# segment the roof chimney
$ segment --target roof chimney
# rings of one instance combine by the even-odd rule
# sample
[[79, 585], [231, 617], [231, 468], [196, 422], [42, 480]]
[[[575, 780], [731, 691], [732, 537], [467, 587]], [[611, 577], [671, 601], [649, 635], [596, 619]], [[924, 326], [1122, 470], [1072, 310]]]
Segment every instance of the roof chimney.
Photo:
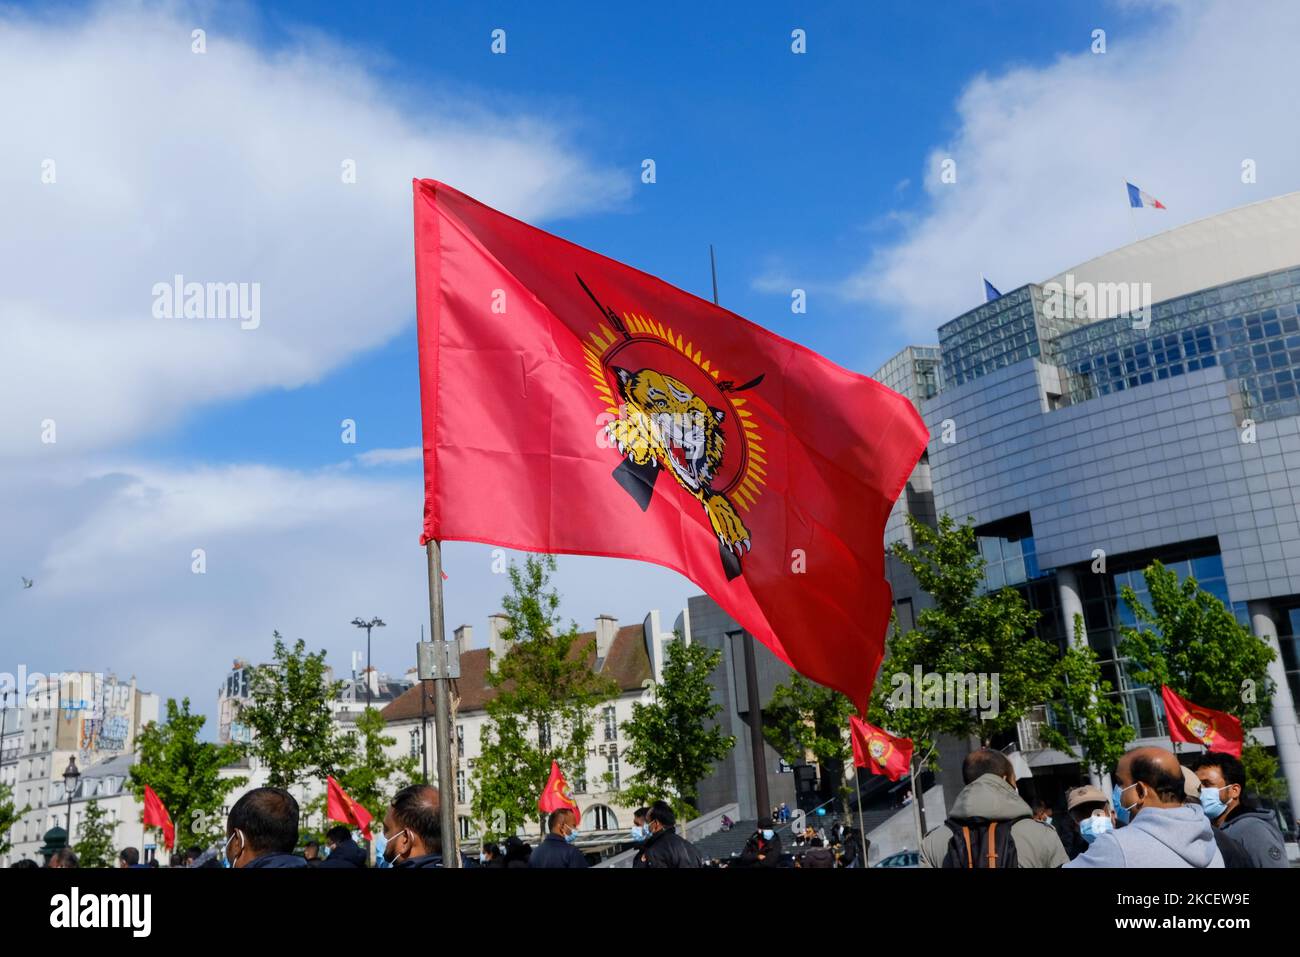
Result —
[[603, 662], [609, 653], [618, 630], [618, 620], [612, 616], [603, 613], [595, 619], [596, 656], [598, 664]]
[[457, 658], [461, 657], [470, 645], [472, 641], [473, 630], [471, 625], [465, 624], [456, 628], [453, 633], [455, 650]]
[[508, 643], [503, 636], [503, 631], [508, 627], [509, 619], [504, 613], [497, 613], [489, 617], [490, 637], [489, 642], [491, 669], [494, 673], [500, 661], [506, 652]]

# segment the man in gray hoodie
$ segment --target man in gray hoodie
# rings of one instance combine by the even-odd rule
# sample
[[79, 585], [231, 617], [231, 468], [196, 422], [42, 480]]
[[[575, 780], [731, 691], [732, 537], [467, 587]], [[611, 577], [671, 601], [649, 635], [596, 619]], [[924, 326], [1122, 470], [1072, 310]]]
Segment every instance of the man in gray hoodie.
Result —
[[1229, 753], [1207, 752], [1197, 756], [1193, 763], [1193, 770], [1201, 783], [1200, 799], [1206, 813], [1220, 830], [1237, 841], [1244, 849], [1252, 867], [1261, 868], [1288, 868], [1289, 864], [1286, 854], [1284, 838], [1271, 811], [1254, 806], [1245, 795], [1245, 770], [1240, 760]]
[[952, 826], [967, 822], [985, 825], [990, 822], [1010, 828], [1010, 837], [1014, 845], [1016, 865], [1021, 868], [1055, 868], [1066, 864], [1068, 857], [1054, 828], [1034, 819], [1032, 811], [1016, 791], [1014, 772], [1009, 759], [999, 751], [980, 749], [969, 754], [963, 761], [962, 773], [965, 786], [956, 798], [950, 811], [949, 821], [931, 831], [921, 842], [920, 866], [932, 868], [942, 868], [954, 833]]
[[1185, 804], [1184, 780], [1179, 762], [1171, 752], [1154, 746], [1131, 750], [1122, 757], [1115, 771], [1115, 813], [1125, 827], [1099, 835], [1087, 851], [1065, 866], [1075, 868], [1098, 867], [1105, 868], [1222, 868], [1224, 863], [1208, 819], [1201, 808]]

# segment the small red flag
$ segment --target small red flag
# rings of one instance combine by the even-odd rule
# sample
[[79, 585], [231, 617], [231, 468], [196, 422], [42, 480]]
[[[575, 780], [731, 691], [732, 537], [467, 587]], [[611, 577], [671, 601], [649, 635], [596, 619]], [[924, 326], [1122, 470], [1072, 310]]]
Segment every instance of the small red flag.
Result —
[[361, 830], [366, 840], [372, 840], [370, 825], [373, 816], [361, 805], [351, 799], [332, 776], [327, 776], [327, 819], [340, 822]]
[[154, 827], [159, 829], [163, 832], [164, 840], [164, 846], [169, 850], [173, 849], [175, 844], [175, 828], [167, 810], [157, 795], [147, 784], [144, 789], [144, 802], [143, 824], [147, 827]]
[[1207, 750], [1231, 754], [1240, 758], [1244, 742], [1244, 736], [1241, 722], [1233, 715], [1192, 704], [1179, 696], [1167, 686], [1162, 686], [1162, 694], [1171, 741], [1204, 745]]
[[577, 803], [572, 798], [569, 787], [557, 762], [553, 761], [549, 778], [543, 791], [539, 796], [537, 803], [539, 811], [546, 814], [565, 808], [571, 809], [575, 816], [575, 825], [580, 823], [581, 818]]
[[891, 781], [896, 781], [911, 773], [911, 762], [913, 754], [913, 740], [906, 738], [896, 737], [860, 719], [854, 715], [850, 715], [850, 724], [855, 766], [868, 768], [874, 774], [887, 776]]
[[806, 677], [843, 692], [864, 710], [882, 654], [892, 603], [882, 544], [885, 521], [929, 439], [925, 424], [905, 396], [663, 281], [502, 214], [439, 182], [414, 182], [416, 287], [425, 484], [424, 541], [465, 540], [536, 552], [617, 557], [657, 563], [682, 573], [717, 601], [742, 627]]

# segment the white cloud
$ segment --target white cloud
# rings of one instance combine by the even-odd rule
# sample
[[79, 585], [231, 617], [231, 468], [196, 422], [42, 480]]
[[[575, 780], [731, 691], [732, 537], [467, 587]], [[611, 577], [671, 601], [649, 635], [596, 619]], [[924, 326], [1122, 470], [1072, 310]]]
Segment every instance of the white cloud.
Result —
[[[384, 343], [413, 321], [411, 177], [438, 177], [514, 214], [536, 220], [616, 203], [626, 189], [607, 169], [594, 167], [565, 145], [564, 131], [525, 115], [503, 115], [442, 91], [394, 89], [339, 47], [311, 39], [289, 50], [268, 51], [227, 30], [214, 14], [148, 4], [47, 17], [0, 9], [0, 157], [0, 194], [0, 319], [5, 339], [0, 355], [0, 456], [21, 457], [54, 450], [40, 444], [42, 420], [55, 420], [60, 453], [109, 448], [165, 426], [201, 404], [314, 382], [356, 354]], [[235, 320], [153, 318], [151, 288], [179, 274], [192, 281], [259, 283], [261, 327], [242, 331]], [[207, 53], [191, 53], [191, 30], [198, 22], [207, 28]], [[356, 184], [341, 181], [346, 159], [356, 161]], [[53, 160], [55, 183], [41, 183], [44, 161]]]
[[406, 464], [423, 461], [423, 448], [416, 446], [392, 449], [374, 449], [357, 455], [356, 459], [361, 465], [371, 467]]
[[[951, 142], [934, 148], [924, 169], [928, 208], [896, 241], [878, 246], [865, 266], [842, 284], [842, 295], [894, 310], [909, 337], [933, 342], [937, 326], [979, 303], [981, 272], [1003, 290], [1038, 281], [1134, 240], [1134, 225], [1142, 235], [1300, 188], [1300, 126], [1293, 121], [1300, 83], [1295, 63], [1295, 37], [1300, 35], [1300, 5], [1281, 2], [1156, 5], [1158, 22], [1142, 35], [1108, 30], [1108, 52], [1098, 56], [1084, 50], [1042, 68], [1020, 69], [972, 80], [957, 103], [957, 130]], [[1128, 210], [1123, 184], [1128, 179], [1162, 200], [1170, 211]], [[935, 175], [941, 159], [956, 159], [957, 182], [943, 185]], [[1256, 160], [1258, 183], [1241, 183], [1242, 161]]]
[[[143, 688], [169, 696], [190, 695], [196, 708], [212, 715], [220, 678], [235, 656], [261, 661], [269, 656], [272, 629], [328, 652], [331, 665], [346, 672], [352, 650], [365, 648], [350, 620], [378, 614], [388, 625], [374, 636], [375, 666], [398, 674], [414, 663], [414, 644], [428, 625], [426, 558], [418, 543], [422, 486], [419, 476], [392, 479], [325, 469], [309, 472], [245, 465], [215, 468], [69, 462], [53, 470], [28, 464], [0, 472], [0, 526], [6, 530], [0, 557], [0, 671], [111, 670], [137, 676]], [[562, 557], [556, 580], [563, 614], [589, 630], [596, 615], [608, 612], [631, 624], [658, 607], [668, 628], [696, 587], [674, 573], [654, 566], [605, 559]], [[476, 647], [486, 643], [488, 615], [498, 610], [509, 579], [493, 570], [492, 547], [451, 541], [444, 546], [446, 625], [473, 624]], [[192, 554], [203, 548], [206, 573], [194, 574]], [[20, 575], [35, 579], [32, 589], [23, 588]]]

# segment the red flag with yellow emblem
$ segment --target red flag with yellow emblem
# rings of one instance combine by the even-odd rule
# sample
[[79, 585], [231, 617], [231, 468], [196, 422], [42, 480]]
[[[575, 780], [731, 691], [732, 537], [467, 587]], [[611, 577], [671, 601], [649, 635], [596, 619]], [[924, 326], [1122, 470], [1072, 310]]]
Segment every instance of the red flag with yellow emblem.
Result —
[[874, 774], [887, 776], [891, 781], [896, 781], [911, 773], [911, 761], [913, 753], [913, 740], [906, 738], [896, 737], [860, 719], [854, 715], [850, 715], [850, 723], [854, 762], [857, 767], [867, 768]]
[[424, 541], [467, 540], [530, 551], [619, 557], [663, 564], [688, 577], [775, 654], [812, 680], [844, 692], [863, 711], [881, 659], [892, 599], [884, 574], [883, 533], [886, 520], [928, 440], [927, 430], [909, 400], [884, 386], [652, 276], [508, 217], [439, 182], [414, 182], [416, 283], [425, 484]]
[[553, 761], [548, 781], [537, 802], [538, 809], [544, 814], [549, 814], [557, 810], [566, 809], [572, 810], [575, 816], [575, 826], [580, 824], [581, 817], [577, 803], [573, 800], [568, 784], [557, 762]]
[[1162, 686], [1161, 690], [1171, 741], [1203, 745], [1209, 751], [1232, 754], [1240, 759], [1244, 742], [1243, 730], [1239, 719], [1230, 714], [1192, 704], [1179, 696], [1167, 686]]

